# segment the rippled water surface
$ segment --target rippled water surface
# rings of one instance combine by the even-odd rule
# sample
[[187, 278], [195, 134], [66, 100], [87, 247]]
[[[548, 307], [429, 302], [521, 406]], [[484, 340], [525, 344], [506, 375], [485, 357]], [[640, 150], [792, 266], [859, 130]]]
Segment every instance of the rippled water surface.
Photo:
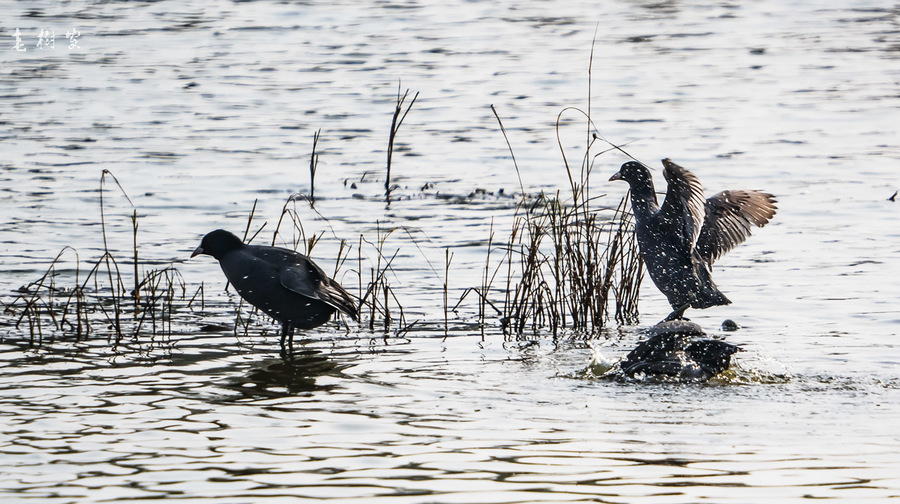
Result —
[[[75, 249], [82, 261], [96, 261], [104, 249], [100, 226], [101, 172], [114, 175], [134, 207], [108, 176], [103, 182], [108, 248], [126, 259], [133, 247], [131, 214], [136, 211], [144, 267], [176, 266], [190, 296], [203, 283], [207, 305], [176, 317], [171, 335], [108, 341], [103, 328], [82, 340], [49, 334], [33, 345], [28, 330], [4, 313], [0, 330], [0, 495], [4, 502], [102, 502], [163, 498], [169, 502], [331, 501], [448, 502], [775, 502], [823, 497], [844, 500], [900, 498], [900, 11], [884, 2], [160, 2], [8, 1], [0, 16], [0, 300], [40, 277], [64, 246]], [[445, 253], [451, 251], [450, 299], [480, 284], [493, 220], [494, 240], [505, 240], [520, 192], [566, 190], [563, 152], [575, 167], [583, 155], [588, 108], [596, 132], [655, 168], [667, 156], [696, 172], [710, 193], [727, 188], [765, 189], [778, 196], [779, 213], [770, 224], [715, 265], [717, 282], [734, 304], [690, 313], [712, 334], [729, 317], [743, 327], [726, 338], [745, 347], [726, 377], [702, 385], [616, 383], [592, 378], [593, 358], [618, 359], [638, 342], [640, 330], [668, 314], [668, 304], [648, 280], [642, 292], [639, 326], [613, 327], [587, 341], [579, 335], [502, 336], [494, 319], [483, 332], [474, 323], [477, 306], [467, 297], [444, 331], [443, 290]], [[409, 323], [408, 332], [329, 325], [298, 335], [299, 354], [287, 362], [279, 356], [273, 325], [252, 325], [245, 334], [208, 325], [234, 322], [235, 299], [224, 293], [225, 279], [211, 258], [186, 259], [206, 231], [221, 227], [240, 232], [256, 199], [255, 226], [270, 240], [283, 206], [292, 193], [308, 193], [313, 132], [320, 129], [315, 211], [296, 205], [306, 232], [324, 233], [313, 254], [328, 272], [341, 238], [355, 244], [396, 226], [384, 249], [399, 250], [391, 281]], [[398, 186], [389, 205], [383, 200], [387, 140], [398, 89], [420, 93], [395, 142], [392, 182]], [[607, 152], [594, 159], [593, 193], [607, 195], [595, 204], [615, 206], [626, 185], [605, 182], [626, 158]], [[339, 280], [376, 260], [354, 251]], [[521, 184], [491, 105], [501, 117], [521, 174]], [[67, 250], [58, 283], [74, 275], [74, 251]]]

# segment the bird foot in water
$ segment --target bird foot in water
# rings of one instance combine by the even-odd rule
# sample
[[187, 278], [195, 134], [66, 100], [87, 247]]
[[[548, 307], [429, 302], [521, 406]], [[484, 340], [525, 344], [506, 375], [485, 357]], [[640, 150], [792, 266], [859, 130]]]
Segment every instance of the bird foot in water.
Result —
[[288, 324], [283, 324], [281, 337], [280, 342], [280, 346], [281, 350], [280, 353], [282, 357], [286, 359], [293, 355], [293, 328]]

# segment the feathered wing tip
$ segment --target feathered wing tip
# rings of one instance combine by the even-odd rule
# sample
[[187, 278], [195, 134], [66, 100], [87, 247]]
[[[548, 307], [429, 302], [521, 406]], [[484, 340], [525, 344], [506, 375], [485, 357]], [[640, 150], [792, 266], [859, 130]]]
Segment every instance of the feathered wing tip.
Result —
[[341, 285], [326, 274], [320, 267], [307, 257], [294, 252], [272, 248], [266, 248], [270, 253], [278, 256], [280, 260], [290, 262], [289, 267], [284, 268], [278, 275], [282, 286], [291, 291], [305, 297], [318, 300], [351, 317], [354, 321], [358, 321], [358, 311], [356, 299], [344, 289]]
[[664, 166], [663, 174], [668, 184], [666, 198], [661, 209], [664, 214], [671, 212], [681, 213], [685, 211], [690, 218], [690, 229], [688, 229], [691, 247], [693, 247], [699, 238], [704, 221], [706, 201], [704, 195], [704, 188], [695, 174], [683, 167], [675, 163], [670, 158], [666, 158], [661, 161]]
[[704, 224], [696, 245], [696, 252], [705, 260], [711, 264], [750, 236], [752, 227], [763, 227], [773, 218], [777, 211], [776, 200], [772, 194], [754, 190], [726, 190], [713, 196], [707, 200]]
[[329, 305], [352, 318], [355, 322], [359, 322], [359, 314], [356, 299], [350, 294], [339, 284], [335, 281], [327, 277], [324, 277], [318, 289], [319, 299]]
[[738, 191], [728, 191], [736, 196], [736, 200], [739, 201], [743, 215], [753, 224], [759, 227], [763, 227], [773, 218], [777, 211], [776, 200], [774, 195], [760, 191], [750, 190], [740, 190]]

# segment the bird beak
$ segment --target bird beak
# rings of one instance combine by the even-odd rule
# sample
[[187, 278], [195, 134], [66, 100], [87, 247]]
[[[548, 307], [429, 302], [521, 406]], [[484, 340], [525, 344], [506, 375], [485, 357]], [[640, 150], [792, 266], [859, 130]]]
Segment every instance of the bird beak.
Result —
[[197, 247], [193, 252], [190, 257], [192, 258], [204, 252], [202, 246], [198, 247]]
[[612, 175], [609, 179], [609, 181], [613, 181], [620, 180], [622, 179], [621, 174], [621, 172], [616, 172], [616, 173]]

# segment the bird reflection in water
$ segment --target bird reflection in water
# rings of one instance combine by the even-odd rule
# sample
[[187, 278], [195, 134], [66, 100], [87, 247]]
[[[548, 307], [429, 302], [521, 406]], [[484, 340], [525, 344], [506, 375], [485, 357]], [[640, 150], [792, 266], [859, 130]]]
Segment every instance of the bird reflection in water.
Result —
[[243, 377], [234, 378], [229, 388], [236, 390], [247, 396], [283, 397], [302, 393], [330, 389], [336, 385], [331, 384], [323, 385], [317, 383], [317, 379], [326, 376], [337, 376], [350, 365], [340, 363], [328, 357], [318, 350], [298, 350], [287, 356], [275, 359], [268, 359], [254, 364]]

